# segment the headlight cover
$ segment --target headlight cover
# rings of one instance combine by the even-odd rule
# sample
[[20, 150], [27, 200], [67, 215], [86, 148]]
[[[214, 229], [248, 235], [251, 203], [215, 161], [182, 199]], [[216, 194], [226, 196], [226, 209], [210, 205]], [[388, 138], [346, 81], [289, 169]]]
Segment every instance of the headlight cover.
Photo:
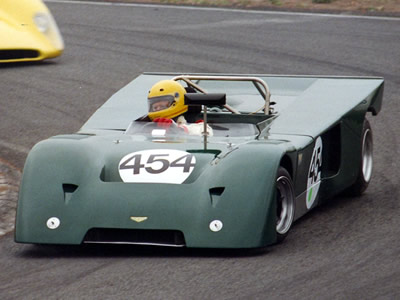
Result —
[[55, 48], [62, 50], [64, 47], [64, 42], [60, 33], [57, 25], [52, 15], [43, 12], [39, 12], [34, 15], [33, 20], [38, 30], [43, 34], [51, 41]]
[[49, 16], [43, 13], [36, 13], [34, 17], [34, 22], [40, 32], [45, 33], [50, 29], [50, 24], [51, 22]]

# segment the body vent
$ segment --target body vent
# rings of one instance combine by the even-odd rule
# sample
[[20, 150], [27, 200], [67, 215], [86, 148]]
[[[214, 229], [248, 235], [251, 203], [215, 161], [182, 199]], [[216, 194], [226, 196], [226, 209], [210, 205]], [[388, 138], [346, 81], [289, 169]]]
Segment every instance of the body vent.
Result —
[[35, 50], [0, 50], [0, 60], [13, 60], [18, 59], [35, 58], [39, 57], [39, 52]]
[[63, 187], [64, 197], [64, 202], [67, 203], [71, 200], [72, 196], [73, 193], [77, 190], [78, 186], [73, 184], [63, 184], [62, 187]]
[[83, 243], [97, 243], [120, 244], [154, 245], [157, 246], [184, 247], [185, 243], [184, 237], [182, 232], [174, 230], [152, 230], [130, 229], [121, 229], [99, 228], [92, 228], [86, 233]]
[[209, 189], [211, 204], [213, 207], [216, 207], [218, 203], [221, 198], [221, 196], [223, 193], [225, 189], [225, 187], [216, 187]]

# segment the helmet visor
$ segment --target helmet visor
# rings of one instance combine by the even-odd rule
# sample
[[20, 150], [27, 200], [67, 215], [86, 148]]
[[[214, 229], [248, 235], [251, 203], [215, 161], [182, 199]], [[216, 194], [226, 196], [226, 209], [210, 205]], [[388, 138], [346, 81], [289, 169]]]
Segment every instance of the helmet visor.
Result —
[[148, 99], [149, 108], [149, 112], [155, 112], [163, 110], [169, 108], [173, 103], [175, 101], [173, 96], [171, 95], [163, 95], [165, 96], [153, 97]]

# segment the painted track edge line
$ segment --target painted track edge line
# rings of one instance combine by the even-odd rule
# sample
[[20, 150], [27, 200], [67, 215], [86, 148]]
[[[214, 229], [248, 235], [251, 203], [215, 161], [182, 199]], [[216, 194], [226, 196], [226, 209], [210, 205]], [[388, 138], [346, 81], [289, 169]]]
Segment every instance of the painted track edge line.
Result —
[[366, 16], [343, 14], [316, 13], [308, 12], [297, 12], [275, 11], [252, 10], [238, 9], [233, 8], [203, 7], [188, 6], [170, 5], [155, 4], [133, 3], [113, 2], [91, 1], [85, 1], [77, 0], [79, 1], [57, 0], [44, 0], [44, 2], [49, 3], [79, 4], [87, 5], [110, 6], [133, 7], [156, 8], [171, 8], [189, 10], [217, 11], [224, 12], [235, 12], [253, 14], [287, 15], [290, 16], [326, 17], [333, 18], [361, 19], [373, 20], [388, 21], [400, 21], [400, 18], [396, 17], [372, 16]]

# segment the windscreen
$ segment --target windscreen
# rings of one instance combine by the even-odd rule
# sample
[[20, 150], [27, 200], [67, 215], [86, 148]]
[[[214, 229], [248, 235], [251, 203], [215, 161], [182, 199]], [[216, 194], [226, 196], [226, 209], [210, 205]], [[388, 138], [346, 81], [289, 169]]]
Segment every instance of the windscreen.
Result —
[[205, 131], [210, 139], [243, 138], [247, 137], [251, 138], [255, 138], [259, 133], [257, 126], [253, 124], [241, 123], [209, 123], [204, 131], [204, 123], [189, 123], [182, 126], [175, 123], [168, 124], [153, 122], [133, 121], [128, 128], [125, 133], [129, 135], [144, 136], [150, 138], [177, 137], [183, 138], [198, 139], [202, 139]]

